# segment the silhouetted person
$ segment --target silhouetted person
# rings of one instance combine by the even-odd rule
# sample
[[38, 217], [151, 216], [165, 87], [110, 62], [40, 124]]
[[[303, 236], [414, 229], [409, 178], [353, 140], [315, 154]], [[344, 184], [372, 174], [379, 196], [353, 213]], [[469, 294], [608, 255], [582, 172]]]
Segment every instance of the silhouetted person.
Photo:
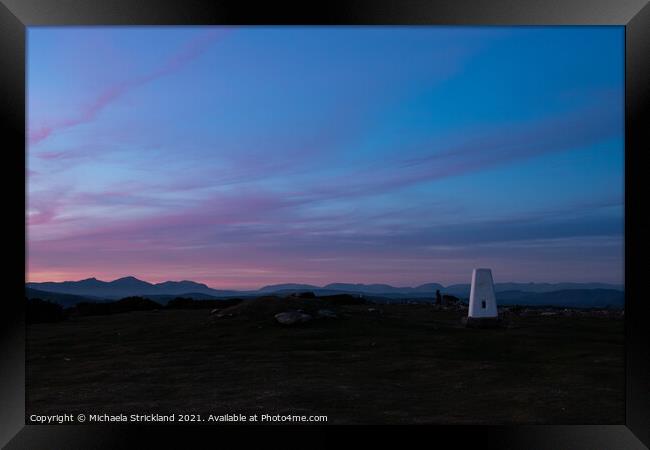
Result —
[[437, 305], [441, 305], [442, 299], [441, 295], [440, 290], [436, 290], [436, 303]]

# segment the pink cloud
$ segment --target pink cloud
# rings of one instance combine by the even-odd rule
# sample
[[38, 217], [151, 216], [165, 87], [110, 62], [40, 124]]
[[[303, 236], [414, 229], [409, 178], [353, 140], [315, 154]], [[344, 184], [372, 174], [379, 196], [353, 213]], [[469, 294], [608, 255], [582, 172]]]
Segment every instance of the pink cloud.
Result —
[[67, 150], [69, 151], [61, 151], [41, 152], [36, 155], [39, 159], [48, 160], [65, 160], [83, 158], [89, 156], [79, 151]]
[[190, 41], [179, 51], [150, 73], [133, 79], [124, 81], [108, 87], [82, 109], [77, 117], [64, 119], [55, 124], [37, 127], [29, 126], [28, 139], [30, 144], [35, 145], [51, 136], [55, 132], [70, 128], [93, 121], [102, 110], [128, 92], [135, 88], [182, 69], [188, 64], [203, 54], [212, 43], [224, 34], [225, 30], [211, 30]]
[[31, 226], [36, 225], [40, 225], [48, 223], [52, 221], [56, 216], [57, 210], [54, 208], [47, 208], [49, 209], [40, 210], [28, 216], [28, 224]]
[[51, 127], [45, 126], [34, 129], [30, 126], [28, 137], [30, 144], [35, 144], [49, 137], [53, 130]]

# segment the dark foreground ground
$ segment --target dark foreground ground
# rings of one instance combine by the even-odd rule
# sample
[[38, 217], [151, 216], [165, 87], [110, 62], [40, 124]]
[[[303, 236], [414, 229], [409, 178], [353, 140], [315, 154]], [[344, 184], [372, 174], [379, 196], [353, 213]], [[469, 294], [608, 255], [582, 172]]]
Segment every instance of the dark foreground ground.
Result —
[[291, 327], [280, 326], [273, 318], [274, 308], [250, 310], [234, 307], [232, 316], [218, 317], [206, 310], [169, 310], [133, 312], [105, 316], [75, 317], [60, 323], [29, 325], [28, 330], [27, 373], [27, 414], [97, 413], [262, 414], [328, 415], [328, 423], [480, 423], [619, 424], [624, 422], [623, 319], [602, 317], [565, 317], [561, 315], [527, 315], [510, 317], [507, 329], [468, 329], [461, 326], [462, 310], [436, 310], [432, 305], [347, 305], [331, 307], [339, 317], [318, 319]]

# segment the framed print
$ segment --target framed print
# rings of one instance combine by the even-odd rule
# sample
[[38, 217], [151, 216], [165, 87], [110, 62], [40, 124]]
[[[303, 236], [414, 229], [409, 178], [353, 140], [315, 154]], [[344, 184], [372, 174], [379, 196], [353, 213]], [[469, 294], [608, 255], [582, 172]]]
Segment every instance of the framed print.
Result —
[[179, 447], [190, 436], [290, 434], [337, 439], [329, 430], [356, 429], [375, 435], [420, 432], [462, 446], [496, 448], [643, 448], [650, 443], [647, 303], [643, 296], [645, 234], [643, 156], [647, 148], [648, 70], [650, 8], [645, 1], [547, 4], [536, 2], [335, 2], [298, 6], [289, 3], [69, 1], [1, 0], [2, 86], [10, 255], [3, 319], [0, 443], [9, 448], [116, 448], [156, 439]]

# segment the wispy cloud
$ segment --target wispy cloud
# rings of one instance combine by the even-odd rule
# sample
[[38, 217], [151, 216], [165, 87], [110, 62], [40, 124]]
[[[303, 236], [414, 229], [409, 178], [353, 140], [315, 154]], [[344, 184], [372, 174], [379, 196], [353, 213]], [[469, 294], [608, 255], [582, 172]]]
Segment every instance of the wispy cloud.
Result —
[[204, 33], [187, 43], [177, 52], [172, 55], [159, 66], [147, 74], [129, 79], [107, 87], [81, 109], [76, 116], [57, 121], [50, 124], [36, 127], [30, 124], [28, 138], [30, 145], [35, 145], [45, 140], [54, 133], [93, 121], [101, 111], [127, 93], [136, 88], [182, 69], [188, 64], [203, 54], [213, 42], [224, 35], [226, 31], [222, 29], [212, 29]]
[[[454, 144], [446, 144], [438, 139], [402, 148], [396, 148], [391, 161], [381, 161], [360, 171], [349, 173], [345, 182], [336, 187], [326, 184], [312, 190], [314, 197], [354, 197], [377, 194], [417, 184], [475, 173], [543, 155], [583, 149], [612, 138], [622, 138], [624, 132], [619, 98], [607, 95], [602, 101], [583, 109], [579, 109], [561, 116], [553, 116], [519, 124], [515, 123], [500, 125], [486, 133], [470, 133], [466, 136], [455, 136], [455, 140], [466, 141]], [[414, 151], [426, 156], [409, 157]]]

